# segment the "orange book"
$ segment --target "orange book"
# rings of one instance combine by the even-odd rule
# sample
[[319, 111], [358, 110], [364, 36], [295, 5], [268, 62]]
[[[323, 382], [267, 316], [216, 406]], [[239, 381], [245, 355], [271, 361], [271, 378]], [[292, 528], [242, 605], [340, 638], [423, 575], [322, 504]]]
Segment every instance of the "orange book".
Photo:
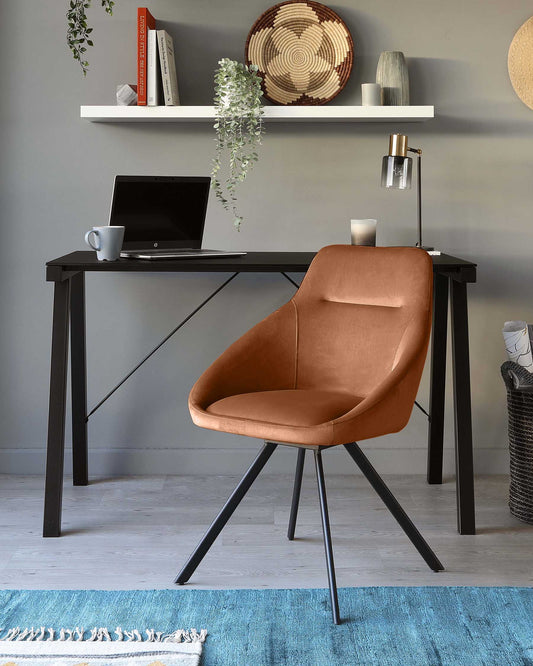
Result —
[[155, 30], [156, 25], [156, 21], [147, 8], [139, 6], [137, 14], [137, 79], [138, 105], [147, 105], [147, 37], [149, 29]]

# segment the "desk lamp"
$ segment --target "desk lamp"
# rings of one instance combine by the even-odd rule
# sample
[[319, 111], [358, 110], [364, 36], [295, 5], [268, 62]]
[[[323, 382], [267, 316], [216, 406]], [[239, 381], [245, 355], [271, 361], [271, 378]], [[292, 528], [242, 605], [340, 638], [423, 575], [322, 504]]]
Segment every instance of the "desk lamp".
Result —
[[418, 239], [416, 246], [428, 250], [433, 249], [422, 246], [422, 222], [421, 199], [421, 160], [422, 150], [418, 148], [412, 148], [408, 146], [408, 136], [400, 134], [391, 134], [389, 138], [389, 153], [383, 157], [382, 166], [381, 186], [391, 189], [398, 189], [403, 190], [411, 188], [412, 170], [412, 158], [406, 155], [409, 152], [415, 153], [418, 157], [417, 164], [417, 208], [418, 230]]

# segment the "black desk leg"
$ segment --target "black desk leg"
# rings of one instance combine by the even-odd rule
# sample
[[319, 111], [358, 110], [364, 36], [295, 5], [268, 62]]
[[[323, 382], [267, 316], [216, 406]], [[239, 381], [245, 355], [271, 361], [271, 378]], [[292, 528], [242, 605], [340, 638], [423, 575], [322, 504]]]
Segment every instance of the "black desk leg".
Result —
[[438, 273], [434, 275], [433, 320], [431, 347], [430, 400], [428, 435], [427, 483], [432, 484], [442, 484], [442, 479], [445, 400], [447, 337], [448, 298], [448, 277]]
[[73, 485], [78, 486], [88, 485], [87, 434], [87, 423], [86, 419], [87, 411], [85, 317], [85, 287], [84, 272], [78, 272], [71, 278], [70, 297], [71, 354], [71, 384], [72, 406], [72, 444], [73, 466]]
[[458, 513], [458, 530], [460, 534], [475, 534], [475, 521], [472, 430], [470, 382], [469, 349], [467, 299], [467, 284], [452, 279], [451, 302], [454, 397], [456, 474], [457, 509]]
[[63, 476], [65, 423], [66, 389], [68, 353], [68, 330], [69, 296], [70, 287], [69, 280], [55, 283], [54, 294], [51, 363], [48, 434], [46, 469], [43, 537], [60, 537], [61, 525], [61, 512]]

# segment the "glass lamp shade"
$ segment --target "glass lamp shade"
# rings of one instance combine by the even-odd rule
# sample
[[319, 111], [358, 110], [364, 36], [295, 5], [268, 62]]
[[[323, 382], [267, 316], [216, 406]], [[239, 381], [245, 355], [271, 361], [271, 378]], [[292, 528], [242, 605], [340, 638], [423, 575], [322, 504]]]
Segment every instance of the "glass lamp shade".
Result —
[[403, 189], [408, 189], [411, 187], [412, 167], [412, 157], [387, 155], [383, 157], [382, 164], [381, 186], [386, 188]]

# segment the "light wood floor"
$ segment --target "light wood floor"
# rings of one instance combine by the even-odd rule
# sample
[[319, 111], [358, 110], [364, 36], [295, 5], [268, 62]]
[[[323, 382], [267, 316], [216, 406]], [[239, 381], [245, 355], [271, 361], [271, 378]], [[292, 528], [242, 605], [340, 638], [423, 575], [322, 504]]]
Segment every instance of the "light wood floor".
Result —
[[[95, 480], [87, 487], [73, 488], [69, 481], [65, 484], [62, 538], [41, 538], [43, 480], [39, 477], [0, 476], [0, 588], [173, 588], [172, 580], [238, 480], [232, 477], [137, 477]], [[507, 505], [507, 476], [477, 478], [476, 483], [478, 535], [461, 537], [456, 531], [455, 485], [452, 479], [439, 486], [428, 486], [422, 476], [385, 477], [388, 484], [447, 569], [438, 575], [430, 571], [363, 477], [326, 475], [338, 586], [395, 585], [533, 585], [533, 528], [511, 517]], [[264, 476], [260, 477], [188, 584], [197, 587], [327, 587], [319, 509], [314, 477], [305, 477], [295, 541], [288, 542], [286, 532], [292, 489], [292, 476]]]

